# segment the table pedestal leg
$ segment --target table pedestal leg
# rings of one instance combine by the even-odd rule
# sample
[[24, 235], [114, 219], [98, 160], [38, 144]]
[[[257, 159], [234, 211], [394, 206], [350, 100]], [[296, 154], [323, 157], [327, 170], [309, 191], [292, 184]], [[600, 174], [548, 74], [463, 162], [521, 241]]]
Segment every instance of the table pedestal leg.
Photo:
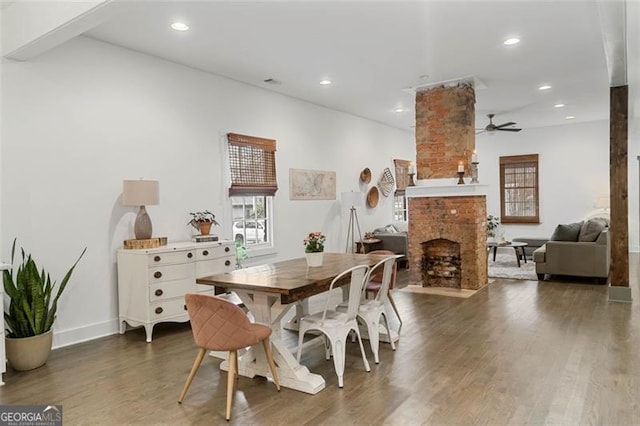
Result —
[[[295, 357], [282, 341], [281, 334], [281, 319], [293, 305], [281, 305], [279, 296], [272, 293], [254, 291], [234, 290], [250, 312], [254, 315], [256, 322], [269, 325], [273, 331], [270, 340], [281, 386], [312, 394], [316, 393], [325, 388], [325, 381], [322, 376], [312, 373], [304, 366], [298, 363]], [[238, 373], [249, 378], [257, 375], [265, 377], [271, 377], [270, 370], [261, 344], [253, 347], [240, 357], [239, 357]], [[221, 368], [227, 369], [227, 361], [221, 363]]]

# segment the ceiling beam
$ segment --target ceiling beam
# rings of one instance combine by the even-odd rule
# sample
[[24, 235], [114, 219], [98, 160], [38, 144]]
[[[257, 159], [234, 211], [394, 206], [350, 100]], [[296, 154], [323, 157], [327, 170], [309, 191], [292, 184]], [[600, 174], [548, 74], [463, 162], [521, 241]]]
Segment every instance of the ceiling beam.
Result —
[[22, 61], [31, 59], [79, 35], [119, 13], [126, 7], [126, 3], [113, 0], [70, 1], [41, 1], [35, 2], [24, 0], [18, 0], [10, 4], [2, 10], [2, 54], [5, 58]]

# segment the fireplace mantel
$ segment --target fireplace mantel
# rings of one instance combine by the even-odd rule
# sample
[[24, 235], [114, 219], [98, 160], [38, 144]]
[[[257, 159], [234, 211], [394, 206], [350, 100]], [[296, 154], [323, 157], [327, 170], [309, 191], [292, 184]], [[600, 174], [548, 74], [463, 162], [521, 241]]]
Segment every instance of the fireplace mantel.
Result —
[[416, 186], [407, 187], [405, 193], [408, 198], [427, 197], [467, 196], [487, 196], [488, 185], [478, 184], [454, 184], [455, 179], [429, 179], [427, 180], [419, 180]]

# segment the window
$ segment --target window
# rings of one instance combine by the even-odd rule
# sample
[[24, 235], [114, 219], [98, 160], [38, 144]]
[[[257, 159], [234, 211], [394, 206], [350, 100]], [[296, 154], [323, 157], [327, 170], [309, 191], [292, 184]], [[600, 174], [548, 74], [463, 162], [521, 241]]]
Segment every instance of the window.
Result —
[[271, 213], [271, 205], [272, 197], [266, 196], [246, 196], [242, 197], [231, 197], [232, 211], [232, 227], [234, 240], [244, 245], [248, 248], [262, 246], [269, 247], [272, 239], [270, 233], [272, 228]]
[[401, 222], [405, 222], [408, 220], [407, 211], [407, 201], [405, 195], [405, 190], [409, 182], [408, 170], [411, 163], [409, 160], [394, 159], [396, 182], [396, 190], [394, 195], [393, 214], [394, 221]]
[[394, 195], [394, 210], [393, 215], [394, 221], [399, 222], [407, 222], [407, 200], [404, 194], [400, 195]]
[[273, 216], [272, 203], [277, 187], [275, 158], [276, 144], [275, 140], [230, 133], [227, 135], [228, 143], [229, 166], [231, 181], [229, 191], [232, 213], [232, 235], [235, 240], [249, 249], [273, 247]]
[[501, 223], [539, 223], [538, 158], [538, 154], [527, 155], [500, 157], [500, 187], [501, 209]]

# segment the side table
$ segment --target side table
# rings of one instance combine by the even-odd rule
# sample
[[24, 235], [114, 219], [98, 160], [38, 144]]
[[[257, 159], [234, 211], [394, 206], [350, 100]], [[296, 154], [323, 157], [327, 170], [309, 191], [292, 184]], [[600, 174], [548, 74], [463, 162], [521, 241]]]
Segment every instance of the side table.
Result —
[[356, 242], [356, 252], [365, 254], [366, 253], [375, 250], [382, 250], [382, 239], [364, 239], [364, 240]]

